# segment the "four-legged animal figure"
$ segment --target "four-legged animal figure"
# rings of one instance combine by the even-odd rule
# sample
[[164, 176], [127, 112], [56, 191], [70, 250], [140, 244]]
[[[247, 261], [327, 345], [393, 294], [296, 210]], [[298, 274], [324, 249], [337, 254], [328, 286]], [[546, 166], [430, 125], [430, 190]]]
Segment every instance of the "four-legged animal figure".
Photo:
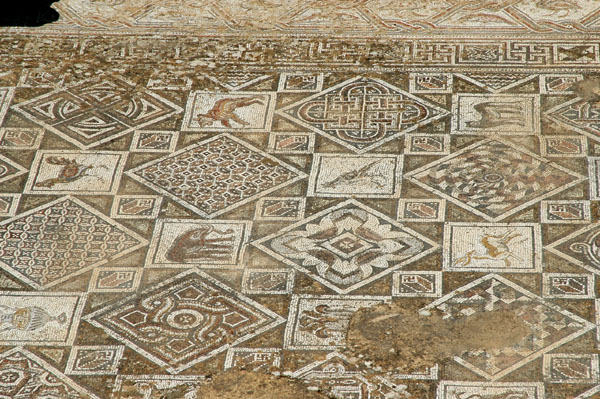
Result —
[[480, 241], [481, 245], [484, 247], [484, 251], [470, 250], [463, 256], [457, 259], [454, 263], [455, 266], [464, 267], [472, 263], [473, 260], [482, 260], [503, 261], [506, 267], [510, 267], [512, 264], [511, 259], [522, 261], [520, 258], [513, 253], [509, 246], [510, 241], [520, 236], [520, 234], [509, 231], [502, 235], [498, 235], [484, 234]]
[[212, 108], [205, 113], [199, 113], [196, 117], [201, 127], [211, 126], [215, 122], [220, 122], [224, 127], [231, 128], [231, 121], [243, 126], [249, 125], [249, 123], [236, 114], [235, 111], [239, 108], [247, 107], [254, 104], [258, 104], [265, 105], [261, 97], [253, 96], [251, 97], [225, 98], [216, 101]]

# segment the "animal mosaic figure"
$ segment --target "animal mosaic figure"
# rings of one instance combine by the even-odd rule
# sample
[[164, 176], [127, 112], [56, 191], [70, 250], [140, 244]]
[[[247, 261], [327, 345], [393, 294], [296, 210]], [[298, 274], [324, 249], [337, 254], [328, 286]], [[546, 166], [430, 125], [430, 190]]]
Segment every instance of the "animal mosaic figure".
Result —
[[80, 179], [85, 176], [89, 176], [87, 172], [95, 166], [91, 165], [86, 165], [78, 163], [76, 160], [53, 156], [51, 156], [45, 159], [45, 163], [52, 165], [59, 165], [63, 166], [60, 170], [57, 177], [51, 178], [35, 183], [35, 187], [40, 187], [51, 188], [57, 184], [70, 183]]
[[592, 60], [595, 58], [595, 54], [593, 50], [588, 46], [575, 46], [571, 48], [559, 48], [559, 53], [562, 57], [561, 56], [561, 61], [577, 61], [581, 60], [585, 58]]
[[457, 259], [454, 263], [455, 266], [465, 267], [471, 264], [473, 260], [482, 260], [503, 261], [506, 267], [510, 267], [512, 264], [511, 259], [518, 260], [523, 260], [514, 254], [508, 244], [513, 240], [521, 236], [521, 234], [509, 231], [502, 235], [498, 235], [484, 234], [480, 241], [481, 245], [485, 248], [484, 252], [475, 250], [468, 251], [465, 255]]
[[375, 161], [360, 168], [348, 171], [338, 176], [334, 179], [323, 184], [322, 188], [332, 188], [349, 185], [354, 185], [363, 182], [374, 185], [378, 188], [384, 188], [383, 184], [377, 181], [377, 177], [384, 177], [379, 174], [372, 173], [372, 169], [382, 161]]
[[230, 128], [232, 121], [240, 125], [245, 126], [250, 124], [234, 112], [239, 108], [244, 108], [256, 104], [264, 105], [263, 101], [260, 97], [252, 96], [253, 97], [224, 98], [216, 101], [212, 108], [205, 113], [199, 113], [196, 117], [201, 127], [211, 126], [214, 122], [218, 122], [225, 127]]
[[504, 126], [508, 124], [512, 125], [525, 126], [525, 113], [522, 104], [517, 102], [510, 103], [504, 102], [485, 102], [474, 105], [473, 109], [481, 115], [479, 120], [466, 122], [466, 125], [470, 128], [486, 129], [500, 127]]
[[221, 232], [210, 225], [202, 225], [201, 227], [185, 233], [176, 239], [166, 254], [167, 259], [171, 261], [180, 263], [200, 259], [205, 260], [221, 260], [231, 258], [234, 245], [234, 232], [231, 228]]

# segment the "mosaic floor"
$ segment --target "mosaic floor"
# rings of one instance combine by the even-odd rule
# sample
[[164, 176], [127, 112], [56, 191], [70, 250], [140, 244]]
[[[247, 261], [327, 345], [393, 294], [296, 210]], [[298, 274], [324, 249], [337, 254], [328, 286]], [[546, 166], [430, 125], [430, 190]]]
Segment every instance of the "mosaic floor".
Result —
[[[61, 14], [59, 22], [36, 29], [0, 27], [0, 399], [199, 399], [213, 376], [243, 370], [280, 375], [326, 397], [342, 399], [600, 399], [600, 285], [600, 125], [600, 6], [597, 0], [63, 0], [53, 5]], [[512, 312], [525, 324], [525, 333], [508, 346], [458, 353], [431, 366], [402, 374], [348, 353], [347, 336], [352, 317], [360, 309], [386, 303], [443, 314], [445, 320], [467, 320], [500, 310]], [[487, 328], [501, 331], [502, 322]]]

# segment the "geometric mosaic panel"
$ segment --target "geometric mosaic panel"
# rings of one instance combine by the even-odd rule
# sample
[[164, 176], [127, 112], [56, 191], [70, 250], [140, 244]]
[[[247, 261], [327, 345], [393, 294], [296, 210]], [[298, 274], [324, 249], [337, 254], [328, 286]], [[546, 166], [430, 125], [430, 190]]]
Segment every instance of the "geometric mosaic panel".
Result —
[[600, 229], [597, 223], [590, 224], [567, 235], [550, 244], [545, 247], [548, 251], [562, 258], [595, 274], [600, 274]]
[[588, 165], [588, 173], [590, 181], [589, 184], [589, 200], [600, 200], [600, 157], [587, 157]]
[[7, 87], [0, 87], [0, 125], [1, 125], [5, 117], [8, 110], [13, 97], [15, 89]]
[[206, 377], [197, 375], [174, 376], [172, 375], [124, 375], [120, 374], [116, 378], [112, 392], [111, 399], [132, 397], [135, 398], [166, 398], [166, 395], [180, 394], [182, 399], [199, 399], [195, 391], [202, 385], [206, 383]]
[[273, 153], [292, 154], [310, 154], [314, 152], [315, 142], [315, 134], [311, 132], [271, 132], [269, 139], [269, 151]]
[[0, 217], [14, 216], [16, 214], [22, 194], [16, 194], [12, 193], [8, 194], [3, 192], [0, 196]]
[[544, 273], [543, 278], [543, 289], [544, 297], [551, 298], [576, 299], [595, 299], [595, 280], [593, 274], [556, 273]]
[[547, 157], [583, 157], [587, 155], [588, 146], [587, 145], [587, 138], [579, 136], [543, 136], [539, 139], [541, 140], [541, 155]]
[[278, 92], [318, 92], [322, 90], [324, 75], [323, 73], [313, 74], [315, 73], [290, 73], [285, 72], [281, 73], [278, 88]]
[[16, 162], [0, 154], [0, 183], [4, 182], [18, 176], [25, 174], [27, 171], [26, 169]]
[[118, 364], [123, 355], [124, 346], [73, 346], [66, 368], [66, 374], [75, 375], [92, 375], [117, 374], [118, 370]]
[[43, 137], [44, 130], [40, 128], [0, 128], [0, 149], [10, 149], [14, 150], [23, 149], [28, 149], [33, 150], [39, 147]]
[[570, 224], [589, 223], [591, 218], [590, 205], [590, 201], [580, 200], [550, 200], [541, 202], [541, 223], [564, 224]]
[[310, 390], [328, 393], [329, 397], [336, 398], [403, 398], [413, 396], [406, 390], [407, 386], [401, 383], [395, 384], [380, 375], [375, 377], [353, 362], [349, 361], [347, 357], [338, 352], [329, 352], [324, 360], [318, 360], [293, 372], [292, 377], [303, 380]]
[[127, 172], [131, 178], [165, 195], [181, 205], [204, 217], [211, 218], [304, 178], [305, 174], [290, 165], [286, 164], [243, 141], [228, 134], [223, 134], [187, 147], [175, 153], [139, 166]]
[[524, 73], [525, 74], [512, 73], [508, 74], [492, 73], [469, 73], [467, 74], [455, 74], [455, 77], [458, 77], [477, 86], [493, 93], [501, 93], [539, 77], [536, 75]]
[[275, 233], [255, 241], [252, 244], [266, 253], [304, 273], [324, 285], [341, 294], [350, 292], [386, 275], [408, 263], [413, 262], [436, 250], [438, 245], [422, 235], [399, 224], [388, 217], [354, 200], [347, 200], [335, 206], [313, 215]]
[[457, 381], [441, 381], [438, 386], [437, 397], [439, 399], [485, 398], [528, 399], [545, 399], [545, 392], [543, 383], [526, 383], [522, 382], [516, 383], [505, 383], [499, 382], [489, 383]]
[[194, 365], [275, 327], [285, 321], [282, 317], [199, 271], [191, 269], [139, 293], [109, 304], [86, 316], [85, 320], [104, 331], [109, 335], [173, 374], [178, 373]]
[[397, 218], [399, 221], [414, 222], [423, 222], [427, 223], [436, 222], [443, 222], [445, 218], [446, 208], [446, 200], [442, 199], [400, 199], [398, 205]]
[[448, 155], [450, 152], [450, 136], [443, 134], [437, 134], [435, 135], [429, 134], [410, 133], [405, 135], [405, 146], [404, 153], [408, 155]]
[[91, 393], [40, 358], [23, 348], [17, 347], [0, 354], [0, 396], [13, 399], [48, 399], [52, 398], [71, 399], [100, 399], [95, 395]]
[[265, 197], [258, 200], [256, 205], [255, 220], [274, 221], [297, 220], [303, 218], [306, 204], [306, 198], [302, 197]]
[[560, 124], [577, 132], [585, 135], [595, 140], [600, 140], [600, 106], [597, 102], [587, 101], [580, 98], [576, 98], [558, 105], [547, 111], [548, 118]]
[[150, 195], [118, 195], [114, 198], [110, 216], [113, 218], [126, 219], [149, 219], [153, 220], [157, 218], [160, 212], [163, 198], [162, 196]]
[[232, 368], [241, 369], [250, 369], [253, 371], [259, 371], [268, 372], [273, 369], [279, 369], [281, 364], [281, 350], [276, 348], [232, 348], [228, 350], [226, 359], [224, 365], [225, 370]]
[[582, 181], [584, 177], [557, 164], [553, 163], [507, 141], [489, 139], [478, 142], [439, 160], [404, 174], [408, 179], [426, 190], [433, 192], [489, 221], [499, 221], [539, 201], [564, 190]]
[[442, 272], [408, 271], [399, 271], [393, 273], [392, 292], [392, 296], [403, 297], [440, 297], [442, 293]]
[[128, 292], [137, 290], [141, 281], [142, 273], [142, 269], [138, 268], [124, 267], [112, 266], [114, 267], [96, 267], [92, 272], [88, 289], [91, 292]]
[[83, 149], [91, 148], [129, 133], [136, 129], [156, 122], [181, 112], [182, 108], [154, 93], [146, 90], [139, 91], [130, 83], [122, 79], [113, 77], [94, 80], [87, 80], [68, 87], [55, 90], [14, 106], [13, 108], [31, 120], [73, 144]]
[[293, 289], [294, 281], [294, 271], [286, 269], [245, 269], [244, 271], [242, 283], [242, 292], [246, 294], [257, 294], [261, 295], [272, 294], [291, 294]]
[[[148, 242], [136, 233], [114, 222], [90, 206], [75, 198], [67, 196], [50, 202], [10, 219], [0, 222], [0, 267], [19, 280], [37, 289], [43, 289], [53, 286], [90, 269], [143, 247]], [[100, 230], [104, 234], [96, 234]]]
[[378, 147], [393, 139], [446, 116], [449, 112], [422, 98], [417, 97], [379, 79], [355, 77], [307, 98], [281, 108], [277, 113], [357, 153], [363, 153]]
[[410, 80], [409, 84], [411, 93], [452, 93], [453, 79], [453, 74], [431, 73], [412, 73], [408, 76]]
[[574, 84], [580, 81], [584, 78], [582, 74], [558, 74], [554, 75], [548, 74], [549, 75], [543, 74], [545, 75], [540, 75], [540, 92], [544, 94], [558, 95], [563, 94], [572, 94]]
[[552, 383], [579, 383], [586, 384], [598, 382], [599, 377], [598, 354], [573, 354], [553, 353], [544, 355], [544, 375], [546, 380]]
[[131, 152], [161, 153], [166, 152], [173, 152], [175, 149], [179, 135], [179, 132], [175, 131], [159, 131], [139, 130], [134, 132], [130, 149]]

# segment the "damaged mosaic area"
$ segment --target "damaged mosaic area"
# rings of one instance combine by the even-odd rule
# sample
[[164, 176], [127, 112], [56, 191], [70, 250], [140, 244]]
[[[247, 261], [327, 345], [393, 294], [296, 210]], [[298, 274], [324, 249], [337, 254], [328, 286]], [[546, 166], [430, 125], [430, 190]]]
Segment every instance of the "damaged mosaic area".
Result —
[[378, 0], [278, 1], [62, 0], [53, 5], [62, 16], [58, 22], [37, 28], [0, 28], [0, 326], [0, 397], [15, 399], [266, 399], [271, 397], [317, 399], [591, 399], [600, 397], [600, 286], [600, 60], [600, 6], [596, 0]]

